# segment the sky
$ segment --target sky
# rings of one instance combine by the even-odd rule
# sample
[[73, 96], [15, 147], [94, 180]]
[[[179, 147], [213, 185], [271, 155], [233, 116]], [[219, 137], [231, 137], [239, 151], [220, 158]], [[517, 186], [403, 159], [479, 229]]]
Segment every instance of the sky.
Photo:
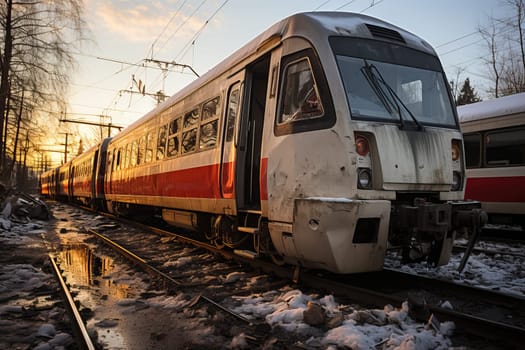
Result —
[[[153, 1], [123, 0], [85, 0], [85, 19], [87, 23], [89, 40], [83, 43], [80, 51], [75, 53], [78, 65], [73, 73], [66, 118], [122, 126], [128, 125], [156, 106], [156, 98], [124, 91], [129, 90], [137, 91], [137, 85], [145, 86], [146, 94], [154, 94], [162, 89], [169, 97], [196, 78], [190, 69], [170, 66], [169, 72], [163, 72], [155, 62], [146, 63], [144, 59], [150, 59], [189, 65], [200, 75], [206, 72], [276, 22], [297, 12], [314, 11], [335, 11], [360, 12], [389, 22], [422, 37], [437, 50], [449, 80], [455, 79], [460, 71], [460, 82], [468, 77], [476, 91], [484, 98], [489, 85], [486, 78], [488, 70], [482, 59], [487, 53], [482, 37], [477, 33], [478, 27], [489, 24], [489, 17], [505, 18], [512, 16], [512, 11], [498, 0], [307, 0], [157, 0]], [[72, 130], [74, 143], [81, 138], [86, 146], [96, 143], [97, 128], [68, 123], [67, 127]]]

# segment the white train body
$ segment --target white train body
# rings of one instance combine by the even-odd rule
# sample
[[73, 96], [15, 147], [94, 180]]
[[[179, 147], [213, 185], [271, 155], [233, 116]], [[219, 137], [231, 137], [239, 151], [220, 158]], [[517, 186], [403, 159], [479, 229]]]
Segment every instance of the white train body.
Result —
[[525, 93], [512, 95], [458, 107], [458, 114], [465, 140], [466, 165], [467, 180], [465, 197], [480, 201], [484, 210], [489, 214], [489, 221], [494, 224], [520, 225], [525, 229]]
[[124, 213], [146, 208], [159, 210], [166, 221], [175, 225], [202, 230], [215, 244], [241, 248], [247, 240], [253, 241], [254, 254], [270, 254], [277, 260], [341, 273], [381, 270], [388, 244], [402, 245], [407, 258], [429, 257], [438, 265], [448, 261], [457, 224], [457, 212], [466, 208], [464, 203], [451, 203], [463, 199], [464, 167], [462, 137], [441, 64], [432, 48], [420, 38], [387, 23], [364, 15], [333, 12], [315, 12], [294, 15], [276, 24], [213, 69], [120, 133], [109, 142], [105, 178], [105, 197], [109, 211]]

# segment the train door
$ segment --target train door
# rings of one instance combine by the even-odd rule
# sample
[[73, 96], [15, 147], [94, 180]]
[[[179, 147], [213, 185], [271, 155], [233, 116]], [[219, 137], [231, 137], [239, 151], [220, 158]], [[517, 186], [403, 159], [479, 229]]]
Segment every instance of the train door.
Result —
[[253, 210], [257, 211], [261, 210], [260, 176], [261, 164], [262, 139], [266, 104], [266, 96], [269, 72], [270, 56], [268, 55], [247, 67], [244, 88], [244, 95], [240, 117], [239, 129], [237, 147], [236, 186], [237, 210]]
[[249, 66], [246, 70], [231, 77], [227, 94], [226, 118], [224, 122], [220, 180], [222, 198], [236, 198], [237, 210], [261, 210], [260, 185], [260, 167], [264, 118], [266, 103], [266, 92], [268, 80], [270, 59], [269, 55]]
[[241, 108], [242, 94], [242, 90], [244, 83], [244, 70], [231, 78], [228, 88], [226, 106], [226, 116], [224, 125], [223, 136], [220, 179], [222, 197], [230, 199], [234, 198], [235, 194], [235, 168], [237, 137], [237, 126]]
[[90, 192], [91, 200], [94, 202], [96, 199], [96, 195], [97, 191], [96, 190], [97, 172], [97, 163], [99, 156], [99, 150], [96, 150], [95, 153], [94, 157], [92, 161], [92, 166], [90, 180]]

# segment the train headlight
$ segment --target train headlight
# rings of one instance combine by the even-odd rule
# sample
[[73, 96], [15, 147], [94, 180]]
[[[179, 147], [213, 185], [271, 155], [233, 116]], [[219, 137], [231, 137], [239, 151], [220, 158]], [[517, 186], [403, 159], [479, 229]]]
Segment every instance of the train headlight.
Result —
[[372, 182], [372, 177], [370, 169], [364, 168], [362, 168], [358, 170], [358, 188], [363, 189], [370, 189]]
[[458, 140], [454, 140], [452, 141], [451, 152], [452, 160], [455, 161], [457, 161], [460, 157], [460, 145]]
[[452, 185], [451, 190], [453, 191], [457, 191], [461, 189], [462, 181], [462, 177], [460, 172], [456, 171], [454, 171], [453, 174]]
[[359, 155], [364, 157], [368, 155], [370, 149], [368, 141], [365, 137], [361, 136], [357, 136], [355, 141], [356, 147], [356, 151]]

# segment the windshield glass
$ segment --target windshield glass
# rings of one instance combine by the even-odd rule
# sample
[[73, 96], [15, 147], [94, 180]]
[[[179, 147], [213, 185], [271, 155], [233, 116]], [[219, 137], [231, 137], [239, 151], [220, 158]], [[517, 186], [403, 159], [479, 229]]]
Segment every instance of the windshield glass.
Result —
[[[342, 47], [340, 41], [335, 45], [336, 57], [351, 113], [352, 119], [379, 120], [403, 124], [410, 123], [456, 127], [456, 123], [440, 64], [434, 56], [396, 45], [387, 44], [369, 40], [345, 38], [344, 50], [337, 50]], [[376, 49], [380, 45], [381, 51]], [[357, 42], [358, 45], [351, 46]]]

